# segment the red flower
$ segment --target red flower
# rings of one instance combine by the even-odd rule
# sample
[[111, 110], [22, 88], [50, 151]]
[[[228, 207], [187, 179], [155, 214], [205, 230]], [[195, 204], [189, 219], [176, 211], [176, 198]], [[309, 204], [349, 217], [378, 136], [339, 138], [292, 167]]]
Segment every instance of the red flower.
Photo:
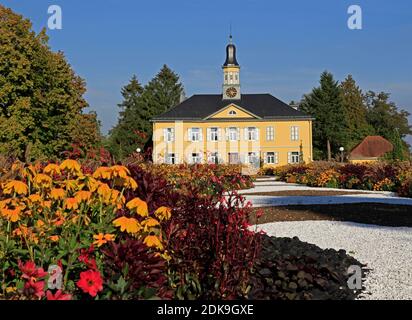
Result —
[[43, 277], [47, 275], [47, 272], [44, 271], [43, 268], [36, 268], [36, 266], [34, 262], [30, 261], [27, 261], [23, 264], [19, 259], [18, 264], [19, 268], [22, 273], [23, 273], [22, 277], [26, 279], [28, 279], [35, 278], [35, 279]]
[[97, 296], [98, 291], [102, 291], [103, 289], [103, 281], [102, 279], [99, 271], [91, 270], [86, 270], [88, 271], [81, 272], [80, 275], [80, 279], [77, 283], [78, 287], [84, 291], [82, 292], [88, 293], [93, 297]]
[[45, 282], [43, 281], [37, 281], [33, 278], [29, 280], [24, 284], [24, 294], [28, 296], [36, 295], [35, 296], [39, 299], [44, 296], [44, 286]]
[[49, 289], [46, 293], [47, 300], [70, 300], [72, 299], [72, 295], [68, 294], [62, 294], [64, 293], [60, 290], [57, 290], [55, 294], [53, 296], [53, 294]]
[[95, 270], [97, 270], [97, 267], [95, 259], [91, 258], [90, 255], [94, 253], [94, 248], [93, 244], [87, 249], [82, 249], [80, 250], [80, 254], [78, 258], [79, 261], [83, 263], [89, 268]]

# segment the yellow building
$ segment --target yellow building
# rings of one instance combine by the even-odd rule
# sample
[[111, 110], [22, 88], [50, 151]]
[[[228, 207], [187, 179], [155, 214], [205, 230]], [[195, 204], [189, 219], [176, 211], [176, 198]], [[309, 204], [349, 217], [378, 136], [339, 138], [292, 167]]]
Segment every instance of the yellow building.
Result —
[[226, 60], [223, 66], [223, 93], [219, 94], [194, 95], [168, 111], [152, 119], [153, 125], [153, 162], [158, 163], [240, 163], [251, 164], [257, 167], [263, 164], [268, 165], [284, 165], [288, 163], [310, 162], [312, 158], [312, 118], [290, 106], [269, 94], [242, 94], [240, 88], [240, 67], [236, 59], [236, 46], [230, 41], [226, 48]]

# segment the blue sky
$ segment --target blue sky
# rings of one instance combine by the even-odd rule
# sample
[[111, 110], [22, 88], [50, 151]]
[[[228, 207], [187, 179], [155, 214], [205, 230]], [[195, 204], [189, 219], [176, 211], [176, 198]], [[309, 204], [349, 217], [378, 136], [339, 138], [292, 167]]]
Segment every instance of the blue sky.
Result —
[[[88, 91], [86, 97], [92, 110], [96, 110], [103, 126], [104, 134], [117, 122], [118, 104], [121, 100], [120, 90], [135, 73], [143, 84], [149, 81], [165, 63], [179, 74], [188, 96], [197, 93], [220, 93], [222, 77], [221, 72], [230, 25], [238, 51], [238, 60], [241, 65], [242, 92], [255, 93], [269, 92], [286, 102], [299, 99], [317, 85], [322, 70], [329, 70], [340, 80], [351, 73], [364, 90], [386, 91], [392, 93], [392, 100], [412, 114], [412, 2], [408, 0], [389, 1], [385, 0], [299, 0], [279, 1], [247, 0], [229, 1], [205, 0], [153, 1], [125, 0], [72, 0], [68, 1], [26, 0], [4, 0], [0, 2], [32, 20], [35, 32], [48, 25], [47, 6], [56, 4], [61, 6], [63, 13], [63, 30], [48, 30], [52, 50], [63, 50], [67, 58], [77, 73], [86, 80]], [[352, 31], [347, 28], [347, 8], [353, 4], [360, 5], [363, 11], [363, 30]]]

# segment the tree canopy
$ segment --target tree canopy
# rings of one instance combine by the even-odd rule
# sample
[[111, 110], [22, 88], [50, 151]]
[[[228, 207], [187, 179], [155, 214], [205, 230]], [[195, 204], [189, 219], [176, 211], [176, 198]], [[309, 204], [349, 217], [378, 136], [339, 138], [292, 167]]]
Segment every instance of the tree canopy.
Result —
[[[97, 143], [100, 138], [97, 120], [94, 115], [83, 114], [83, 110], [88, 106], [83, 96], [86, 90], [84, 81], [75, 73], [67, 62], [62, 52], [52, 52], [48, 44], [48, 37], [43, 29], [38, 35], [33, 31], [30, 21], [15, 13], [11, 10], [0, 5], [0, 152], [19, 157], [34, 158], [58, 157], [69, 145], [76, 142], [84, 145]], [[74, 130], [82, 125], [82, 132]]]
[[378, 93], [370, 91], [364, 94], [351, 75], [339, 84], [328, 71], [321, 74], [320, 86], [313, 89], [311, 93], [304, 95], [298, 108], [316, 118], [313, 125], [313, 142], [315, 159], [332, 158], [333, 153], [337, 154], [339, 147], [343, 146], [348, 152], [368, 135], [380, 135], [389, 140], [394, 146], [394, 151], [388, 157], [392, 159], [405, 159], [409, 145], [403, 140], [407, 135], [412, 133], [411, 127], [408, 122], [409, 113], [397, 107], [395, 103], [389, 101], [390, 95], [384, 92]]
[[179, 103], [181, 95], [183, 91], [183, 87], [179, 80], [179, 76], [168, 67], [165, 64], [155, 77], [143, 87], [134, 75], [129, 83], [122, 88], [123, 101], [118, 105], [121, 109], [117, 125], [109, 132], [109, 149], [117, 159], [121, 159], [132, 153], [138, 148], [142, 149], [151, 141], [152, 131], [152, 126], [151, 119], [175, 106]]

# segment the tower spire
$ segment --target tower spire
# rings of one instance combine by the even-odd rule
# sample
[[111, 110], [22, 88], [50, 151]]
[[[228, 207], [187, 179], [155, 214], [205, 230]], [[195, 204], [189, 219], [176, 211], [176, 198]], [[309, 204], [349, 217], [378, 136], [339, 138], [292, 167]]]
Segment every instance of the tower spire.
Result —
[[223, 100], [236, 100], [241, 99], [240, 90], [240, 67], [237, 61], [236, 56], [236, 46], [232, 42], [232, 29], [230, 24], [229, 44], [226, 47], [226, 59], [223, 65], [223, 74], [224, 78], [223, 87]]

